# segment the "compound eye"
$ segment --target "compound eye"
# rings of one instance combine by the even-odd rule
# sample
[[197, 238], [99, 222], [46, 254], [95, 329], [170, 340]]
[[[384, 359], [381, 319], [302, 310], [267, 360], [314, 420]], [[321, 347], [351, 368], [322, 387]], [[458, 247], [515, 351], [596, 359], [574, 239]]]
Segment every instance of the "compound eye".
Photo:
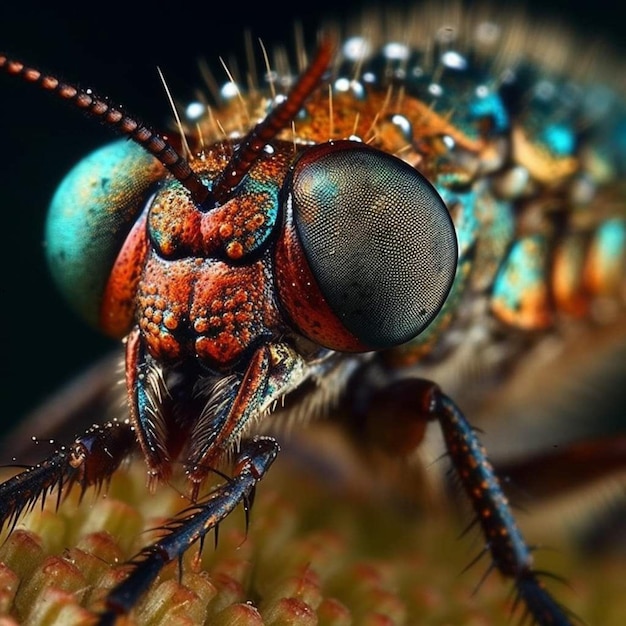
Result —
[[156, 183], [164, 177], [164, 169], [159, 161], [139, 146], [126, 140], [118, 140], [103, 147], [84, 158], [68, 173], [55, 193], [49, 211], [46, 226], [46, 253], [53, 278], [69, 302], [83, 318], [95, 327], [101, 327], [101, 309], [104, 293], [113, 265], [131, 230], [143, 211]]
[[[364, 350], [388, 348], [410, 340], [426, 328], [441, 308], [449, 292], [456, 271], [457, 251], [456, 233], [444, 202], [427, 179], [407, 163], [386, 153], [352, 141], [337, 141], [311, 147], [298, 160], [293, 168], [287, 191], [286, 209], [310, 272], [334, 319], [328, 324], [336, 329], [326, 334], [315, 312], [312, 316], [302, 309], [303, 298], [295, 298], [299, 306], [293, 307], [294, 297], [283, 293], [291, 287], [284, 281], [278, 287], [293, 321], [305, 335], [333, 349]], [[343, 339], [337, 331], [337, 322], [346, 332]], [[303, 289], [292, 281], [291, 288]]]

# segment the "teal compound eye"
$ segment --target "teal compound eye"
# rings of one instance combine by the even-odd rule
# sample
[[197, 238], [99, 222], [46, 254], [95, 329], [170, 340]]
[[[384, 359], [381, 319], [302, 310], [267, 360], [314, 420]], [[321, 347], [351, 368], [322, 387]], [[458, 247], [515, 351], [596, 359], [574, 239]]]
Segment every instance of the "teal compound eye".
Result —
[[99, 327], [101, 301], [111, 270], [129, 232], [143, 211], [156, 183], [164, 177], [165, 170], [159, 161], [140, 146], [127, 140], [118, 140], [95, 151], [79, 162], [65, 177], [56, 191], [50, 206], [45, 229], [46, 255], [53, 278], [73, 308], [92, 326]]

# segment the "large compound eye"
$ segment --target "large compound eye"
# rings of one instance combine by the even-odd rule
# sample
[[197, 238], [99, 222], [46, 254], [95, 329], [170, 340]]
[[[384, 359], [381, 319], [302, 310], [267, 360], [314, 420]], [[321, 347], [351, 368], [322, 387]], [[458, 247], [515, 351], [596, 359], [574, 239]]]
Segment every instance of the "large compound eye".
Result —
[[83, 159], [68, 173], [55, 193], [48, 215], [46, 227], [46, 252], [52, 275], [69, 302], [83, 318], [96, 327], [100, 327], [101, 306], [106, 285], [116, 259], [129, 233], [144, 209], [155, 183], [164, 177], [164, 167], [140, 146], [126, 140], [118, 140], [99, 149]]
[[280, 298], [295, 326], [309, 338], [331, 349], [357, 351], [387, 348], [409, 341], [426, 328], [441, 308], [451, 287], [457, 265], [457, 246], [455, 230], [444, 202], [426, 178], [405, 162], [388, 154], [353, 141], [337, 141], [310, 147], [297, 161], [285, 186], [286, 226], [277, 248], [277, 277]]

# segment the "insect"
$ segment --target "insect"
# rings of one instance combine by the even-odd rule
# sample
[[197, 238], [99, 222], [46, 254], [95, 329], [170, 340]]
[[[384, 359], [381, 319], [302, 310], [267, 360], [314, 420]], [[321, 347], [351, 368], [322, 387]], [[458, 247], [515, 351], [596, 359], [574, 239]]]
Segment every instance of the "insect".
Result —
[[[453, 397], [422, 374], [459, 354], [459, 333], [483, 332], [471, 349], [497, 348], [496, 370], [527, 349], [530, 339], [553, 328], [555, 311], [567, 309], [572, 316], [589, 300], [619, 301], [623, 275], [623, 202], [575, 232], [583, 241], [570, 241], [572, 209], [562, 195], [578, 174], [593, 174], [579, 162], [571, 126], [554, 122], [568, 102], [519, 104], [539, 80], [532, 64], [515, 63], [513, 81], [489, 83], [477, 44], [472, 60], [444, 28], [432, 51], [407, 48], [400, 36], [379, 47], [361, 38], [326, 39], [287, 97], [247, 98], [246, 113], [259, 123], [241, 122], [241, 105], [233, 100], [216, 119], [207, 117], [202, 143], [169, 145], [151, 130], [140, 134], [141, 147], [117, 142], [69, 180], [57, 197], [57, 235], [49, 242], [50, 256], [65, 290], [81, 299], [86, 318], [126, 341], [126, 377], [130, 422], [89, 431], [68, 452], [3, 484], [5, 521], [15, 522], [24, 508], [57, 485], [74, 479], [86, 486], [105, 480], [135, 447], [145, 458], [152, 488], [168, 480], [181, 457], [193, 506], [165, 526], [165, 537], [141, 552], [130, 573], [105, 599], [103, 624], [131, 610], [162, 566], [176, 559], [242, 502], [246, 506], [279, 449], [272, 437], [250, 438], [277, 401], [305, 394], [303, 402], [334, 401], [364, 423], [373, 417], [374, 437], [390, 432], [362, 407], [404, 398], [411, 411], [388, 437], [391, 447], [416, 447], [427, 422], [440, 422], [457, 474], [474, 505], [495, 566], [514, 580], [518, 597], [537, 623], [569, 623], [571, 618], [545, 589], [474, 432]], [[84, 175], [123, 186], [91, 199], [92, 206], [108, 206], [111, 197], [121, 197], [128, 211], [123, 226], [96, 210], [96, 232], [128, 235], [121, 258], [118, 237], [75, 255], [76, 240], [64, 238], [79, 228], [89, 248], [82, 211], [68, 221], [64, 204], [86, 189]], [[135, 120], [84, 93], [82, 104], [134, 134]], [[3, 68], [74, 100], [74, 93], [6, 59]], [[207, 497], [199, 495], [204, 480], [233, 455], [232, 476]], [[546, 293], [547, 267], [560, 261], [566, 278], [565, 293]], [[104, 250], [111, 255], [99, 273], [83, 274], [85, 251], [100, 261]], [[575, 280], [592, 258], [595, 274], [581, 287]], [[486, 29], [480, 41], [489, 47], [494, 32]], [[425, 70], [407, 79], [406, 68]], [[619, 147], [609, 164], [620, 165]], [[540, 116], [539, 131], [528, 111]], [[436, 70], [449, 73], [435, 83]], [[428, 92], [438, 105], [424, 102]]]

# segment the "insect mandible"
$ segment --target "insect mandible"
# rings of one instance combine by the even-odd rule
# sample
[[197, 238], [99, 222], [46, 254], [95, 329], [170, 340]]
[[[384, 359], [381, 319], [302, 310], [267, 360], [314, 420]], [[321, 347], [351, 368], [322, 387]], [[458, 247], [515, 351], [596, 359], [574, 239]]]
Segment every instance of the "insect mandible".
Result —
[[[98, 172], [92, 164], [63, 183], [56, 209], [85, 189], [85, 175], [122, 184], [90, 200], [96, 225], [87, 231], [81, 216], [57, 216], [61, 237], [49, 241], [50, 255], [65, 289], [79, 296], [85, 316], [114, 336], [125, 337], [130, 422], [91, 431], [50, 463], [23, 475], [35, 481], [24, 491], [24, 476], [3, 485], [7, 520], [15, 520], [24, 507], [60, 482], [76, 480], [86, 486], [104, 480], [137, 445], [146, 461], [152, 486], [168, 480], [175, 458], [183, 461], [194, 501], [206, 476], [236, 449], [233, 478], [181, 524], [172, 524], [158, 546], [147, 548], [128, 579], [108, 596], [104, 620], [129, 611], [162, 565], [175, 559], [237, 505], [245, 502], [279, 450], [274, 439], [247, 437], [275, 402], [314, 379], [319, 387], [330, 379], [339, 399], [344, 389], [362, 388], [350, 401], [367, 404], [368, 393], [411, 398], [417, 424], [440, 421], [454, 462], [487, 536], [495, 566], [515, 581], [517, 592], [538, 623], [569, 623], [566, 612], [553, 601], [532, 569], [531, 557], [476, 437], [458, 406], [434, 384], [410, 375], [412, 366], [447, 348], [444, 332], [461, 316], [469, 278], [488, 286], [494, 322], [535, 330], [549, 327], [553, 303], [546, 304], [544, 274], [522, 286], [534, 295], [530, 307], [511, 288], [516, 259], [544, 258], [546, 236], [555, 234], [545, 223], [515, 239], [510, 231], [503, 251], [480, 249], [493, 266], [476, 261], [480, 223], [470, 202], [495, 203], [502, 214], [528, 192], [502, 174], [517, 174], [519, 164], [542, 194], [547, 184], [526, 137], [514, 136], [508, 110], [496, 89], [468, 103], [469, 115], [449, 119], [410, 93], [393, 101], [393, 89], [342, 75], [343, 68], [331, 60], [341, 52], [349, 65], [362, 63], [331, 38], [321, 43], [317, 55], [286, 100], [264, 101], [260, 124], [232, 139], [236, 129], [212, 130], [213, 137], [184, 157], [184, 146], [174, 148], [149, 129], [135, 137], [145, 148], [118, 142], [94, 158]], [[131, 137], [136, 121], [87, 93], [73, 93], [6, 61], [3, 69], [32, 79], [101, 115]], [[548, 161], [557, 179], [570, 180], [582, 166], [562, 146], [568, 131], [555, 125], [549, 149], [565, 151]], [[606, 259], [599, 248], [597, 263], [605, 263], [598, 290], [622, 280], [623, 251]], [[608, 219], [597, 237], [623, 238], [623, 218]], [[100, 209], [113, 197], [124, 200], [112, 224]], [[376, 70], [382, 62], [403, 60], [401, 49], [367, 59]], [[462, 55], [450, 49], [443, 66], [460, 72], [462, 89]], [[327, 85], [335, 87], [332, 103], [348, 118], [343, 124], [330, 113]], [[88, 277], [81, 272], [85, 252], [97, 261]], [[115, 237], [93, 243], [86, 234], [112, 231]], [[565, 294], [562, 307], [578, 305], [579, 292]], [[399, 74], [391, 76], [388, 84], [398, 89]], [[74, 230], [83, 229], [78, 250]], [[491, 194], [495, 181], [506, 188]], [[488, 276], [471, 274], [476, 266]], [[510, 145], [518, 150], [511, 162]]]

